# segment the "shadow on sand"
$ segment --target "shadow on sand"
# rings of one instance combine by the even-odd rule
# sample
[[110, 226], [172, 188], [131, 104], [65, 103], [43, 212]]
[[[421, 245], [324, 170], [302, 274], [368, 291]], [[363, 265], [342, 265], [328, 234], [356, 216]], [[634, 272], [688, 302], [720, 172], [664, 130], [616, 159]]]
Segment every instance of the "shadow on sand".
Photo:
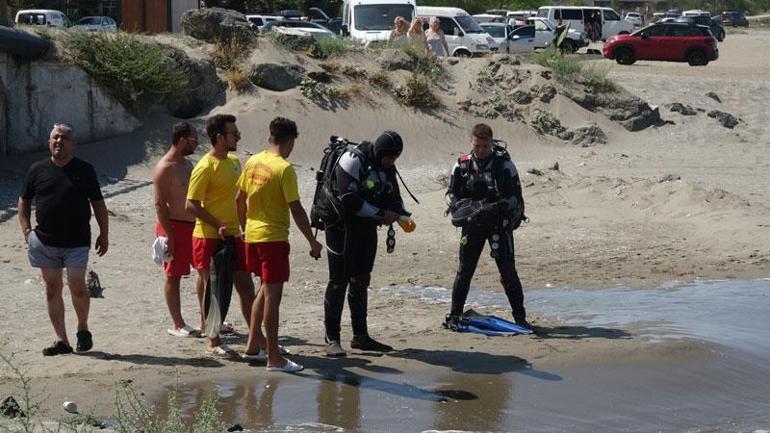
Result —
[[429, 364], [449, 368], [457, 372], [473, 374], [488, 374], [521, 373], [541, 380], [556, 381], [562, 380], [562, 376], [533, 368], [531, 363], [525, 359], [510, 355], [497, 355], [480, 352], [469, 352], [453, 350], [437, 350], [405, 349], [391, 354], [391, 356], [420, 361]]
[[208, 357], [192, 357], [188, 358], [178, 357], [173, 357], [153, 356], [142, 354], [122, 354], [97, 351], [92, 351], [81, 353], [77, 355], [97, 359], [111, 361], [120, 361], [140, 365], [147, 365], [170, 366], [183, 365], [195, 367], [216, 368], [223, 367], [226, 365], [216, 359]]

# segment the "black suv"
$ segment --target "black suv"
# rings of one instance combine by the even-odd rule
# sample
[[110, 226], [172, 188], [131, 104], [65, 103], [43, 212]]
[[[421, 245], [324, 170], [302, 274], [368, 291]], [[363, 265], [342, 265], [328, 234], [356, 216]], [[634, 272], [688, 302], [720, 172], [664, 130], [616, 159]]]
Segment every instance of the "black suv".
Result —
[[717, 17], [720, 21], [722, 26], [727, 26], [738, 27], [736, 26], [748, 27], [749, 23], [747, 19], [743, 13], [735, 11], [723, 11], [721, 16]]
[[723, 41], [725, 37], [725, 32], [723, 27], [717, 21], [713, 20], [708, 16], [701, 15], [699, 16], [683, 16], [679, 17], [674, 20], [676, 22], [683, 22], [692, 24], [701, 25], [708, 27], [713, 35], [716, 37], [719, 42]]

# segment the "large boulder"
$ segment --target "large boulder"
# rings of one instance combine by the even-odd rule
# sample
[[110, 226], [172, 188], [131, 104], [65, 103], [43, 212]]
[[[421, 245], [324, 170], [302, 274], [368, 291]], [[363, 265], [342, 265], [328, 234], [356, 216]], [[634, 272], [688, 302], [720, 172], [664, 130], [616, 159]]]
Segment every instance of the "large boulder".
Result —
[[283, 91], [291, 89], [298, 86], [302, 81], [305, 71], [301, 66], [293, 64], [286, 65], [270, 63], [252, 65], [249, 75], [250, 79], [255, 85], [269, 90], [278, 91]]
[[597, 144], [606, 144], [608, 139], [604, 131], [596, 124], [577, 128], [574, 132], [572, 140], [573, 144], [585, 147], [591, 146]]
[[646, 102], [624, 90], [604, 93], [594, 93], [586, 92], [584, 86], [566, 85], [561, 87], [561, 93], [571, 99], [582, 107], [592, 112], [599, 112], [605, 115], [610, 119], [620, 124], [629, 131], [638, 131], [662, 123], [658, 107], [652, 107]]
[[416, 63], [414, 58], [401, 49], [383, 49], [377, 60], [382, 69], [387, 71], [404, 70], [410, 71], [414, 69]]
[[242, 43], [251, 43], [256, 37], [255, 33], [252, 29], [244, 14], [236, 11], [217, 7], [213, 8], [191, 9], [183, 13], [181, 20], [183, 32], [197, 39], [204, 40], [208, 42], [228, 42], [234, 39], [235, 40]]
[[205, 109], [224, 102], [227, 85], [218, 76], [213, 61], [207, 58], [201, 58], [189, 57], [184, 51], [169, 47], [169, 56], [178, 66], [182, 70], [186, 71], [187, 83], [181, 90], [167, 97], [163, 104], [167, 111], [177, 117], [184, 118], [194, 117]]
[[732, 129], [739, 124], [740, 120], [734, 116], [728, 113], [717, 110], [714, 110], [707, 113], [708, 117], [717, 119], [722, 126], [729, 129]]

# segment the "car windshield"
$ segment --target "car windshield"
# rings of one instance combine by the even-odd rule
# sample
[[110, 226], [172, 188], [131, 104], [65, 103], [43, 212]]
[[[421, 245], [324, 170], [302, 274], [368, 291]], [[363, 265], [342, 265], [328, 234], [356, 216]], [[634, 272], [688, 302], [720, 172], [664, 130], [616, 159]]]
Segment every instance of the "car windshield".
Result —
[[505, 38], [505, 27], [503, 26], [482, 26], [482, 28], [494, 38]]
[[645, 34], [648, 34], [650, 32], [646, 32], [649, 29], [656, 26], [656, 24], [651, 24], [636, 31], [630, 34], [633, 36], [641, 35], [642, 32], [645, 32]]
[[355, 30], [384, 31], [393, 29], [393, 23], [396, 17], [401, 16], [410, 21], [414, 15], [414, 6], [406, 4], [379, 4], [375, 5], [358, 5], [354, 7]]
[[465, 33], [486, 33], [478, 24], [473, 17], [465, 15], [467, 16], [456, 16], [455, 19]]
[[99, 25], [101, 21], [102, 20], [98, 17], [86, 17], [82, 18], [76, 22], [76, 25]]
[[25, 13], [27, 14], [20, 14], [18, 17], [18, 23], [21, 24], [42, 25], [46, 24], [45, 14]]

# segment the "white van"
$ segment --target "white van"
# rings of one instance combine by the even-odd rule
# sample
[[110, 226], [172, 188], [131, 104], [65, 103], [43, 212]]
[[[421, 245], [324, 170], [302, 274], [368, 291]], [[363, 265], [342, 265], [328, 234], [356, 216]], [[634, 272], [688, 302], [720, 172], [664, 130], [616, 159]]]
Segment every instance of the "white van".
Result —
[[581, 32], [585, 32], [584, 19], [590, 19], [590, 17], [599, 17], [601, 21], [601, 38], [603, 41], [619, 34], [630, 34], [634, 29], [633, 24], [627, 21], [621, 19], [620, 15], [610, 8], [604, 7], [557, 6], [543, 6], [538, 9], [537, 16], [548, 20], [552, 25], [557, 26], [559, 21], [565, 24], [569, 22], [571, 28]]
[[70, 22], [66, 15], [60, 11], [56, 10], [38, 9], [27, 9], [25, 10], [19, 10], [15, 17], [15, 23], [19, 25], [41, 25], [49, 27], [57, 27], [61, 28], [71, 26]]
[[266, 24], [273, 21], [279, 21], [285, 19], [281, 16], [263, 15], [253, 15], [249, 14], [245, 16], [248, 22], [254, 27], [261, 31]]
[[426, 23], [433, 17], [439, 18], [440, 24], [440, 28], [445, 35], [449, 51], [449, 56], [468, 56], [486, 54], [490, 52], [490, 40], [494, 41], [467, 12], [460, 8], [448, 7], [440, 7], [418, 6], [416, 7], [417, 16]]
[[341, 34], [368, 43], [379, 41], [387, 41], [396, 17], [400, 16], [409, 21], [414, 20], [416, 4], [415, 0], [345, 0], [342, 6], [342, 17]]

